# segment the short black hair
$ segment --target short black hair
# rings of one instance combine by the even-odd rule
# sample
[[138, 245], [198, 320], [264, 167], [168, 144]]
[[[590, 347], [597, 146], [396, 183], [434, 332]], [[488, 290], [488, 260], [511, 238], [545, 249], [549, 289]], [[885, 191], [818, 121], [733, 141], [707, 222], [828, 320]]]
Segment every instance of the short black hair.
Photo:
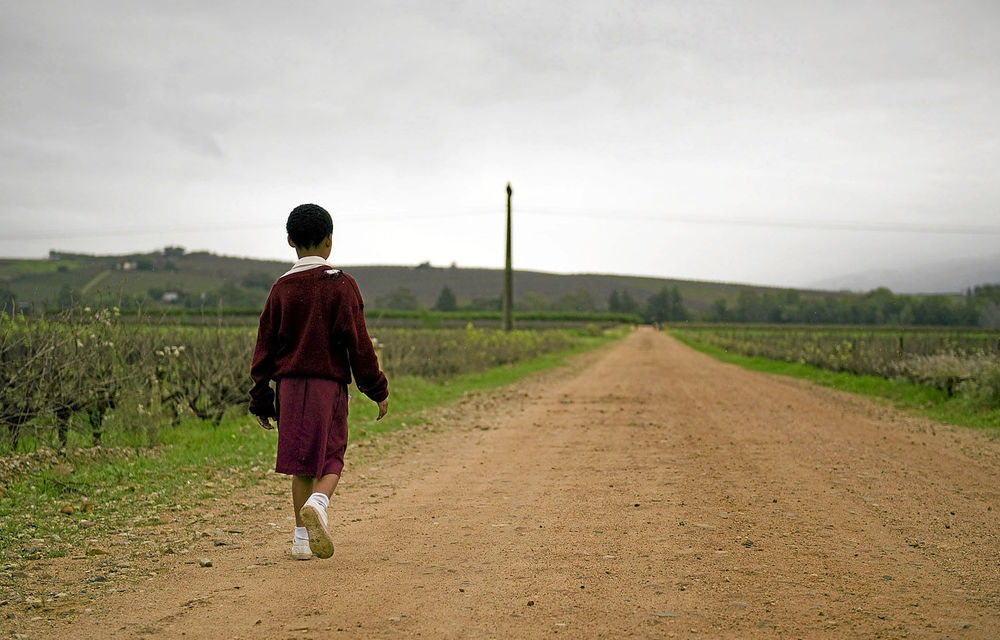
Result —
[[290, 240], [299, 248], [310, 248], [318, 246], [324, 239], [332, 234], [333, 224], [330, 214], [321, 206], [314, 204], [303, 204], [294, 208], [289, 215], [286, 224], [286, 231]]

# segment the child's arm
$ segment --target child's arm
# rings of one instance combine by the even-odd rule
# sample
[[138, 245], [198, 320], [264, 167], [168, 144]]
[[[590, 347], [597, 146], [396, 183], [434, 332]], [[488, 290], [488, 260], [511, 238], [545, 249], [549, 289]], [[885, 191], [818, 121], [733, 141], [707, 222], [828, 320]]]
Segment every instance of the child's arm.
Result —
[[381, 370], [371, 339], [367, 331], [364, 315], [364, 307], [360, 292], [352, 279], [348, 279], [355, 295], [353, 301], [345, 300], [338, 311], [338, 328], [348, 352], [350, 366], [359, 390], [379, 405], [379, 420], [387, 410], [388, 384], [385, 376]]
[[250, 375], [254, 383], [249, 393], [250, 397], [249, 411], [258, 418], [260, 425], [265, 428], [271, 429], [270, 418], [276, 418], [274, 392], [270, 385], [275, 368], [276, 337], [273, 313], [273, 306], [269, 296], [260, 318], [257, 340], [251, 363]]

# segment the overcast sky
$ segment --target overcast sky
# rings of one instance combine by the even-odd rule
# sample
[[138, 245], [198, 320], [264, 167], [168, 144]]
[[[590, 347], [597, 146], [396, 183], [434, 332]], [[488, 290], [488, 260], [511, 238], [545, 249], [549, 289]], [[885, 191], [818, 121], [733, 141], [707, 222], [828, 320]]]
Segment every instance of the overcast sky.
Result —
[[337, 264], [415, 264], [502, 267], [506, 182], [513, 184], [515, 267], [560, 272], [601, 272], [800, 286], [840, 274], [1000, 253], [1000, 3], [947, 0], [837, 1], [297, 2], [0, 1], [0, 164], [0, 256], [44, 257], [49, 249], [117, 254], [175, 245], [233, 255], [292, 260], [282, 229], [288, 210], [302, 202], [318, 202], [333, 213]]

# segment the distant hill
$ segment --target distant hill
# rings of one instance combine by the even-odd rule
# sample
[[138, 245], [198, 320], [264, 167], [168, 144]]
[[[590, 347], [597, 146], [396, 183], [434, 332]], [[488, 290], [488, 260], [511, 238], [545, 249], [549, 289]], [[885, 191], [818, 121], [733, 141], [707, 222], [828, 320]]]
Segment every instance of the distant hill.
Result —
[[[290, 267], [288, 262], [223, 256], [202, 252], [186, 253], [182, 249], [167, 247], [163, 252], [104, 256], [53, 252], [47, 260], [0, 259], [0, 287], [10, 290], [18, 300], [45, 306], [56, 304], [61, 296], [71, 295], [88, 302], [112, 304], [122, 297], [147, 301], [175, 300], [174, 304], [197, 301], [215, 304], [221, 296], [226, 307], [260, 307], [272, 282]], [[733, 306], [741, 292], [772, 293], [786, 290], [770, 287], [621, 275], [583, 274], [558, 274], [530, 271], [514, 271], [515, 298], [524, 304], [555, 303], [564, 296], [588, 296], [597, 310], [605, 310], [612, 291], [627, 291], [639, 304], [665, 287], [677, 286], [686, 308], [697, 314], [706, 310], [719, 298]], [[376, 308], [391, 293], [402, 288], [408, 289], [422, 307], [431, 308], [445, 286], [452, 290], [460, 307], [500, 297], [503, 270], [423, 266], [344, 266], [345, 270], [356, 278], [370, 308]], [[836, 296], [831, 292], [803, 290], [800, 295], [810, 298]]]
[[1000, 283], [1000, 254], [986, 258], [969, 258], [907, 268], [860, 272], [816, 281], [813, 286], [820, 289], [835, 290], [867, 291], [880, 287], [885, 287], [897, 293], [915, 294], [956, 293], [977, 285]]
[[[621, 275], [589, 274], [556, 274], [543, 272], [515, 270], [513, 287], [516, 300], [534, 294], [555, 302], [562, 296], [582, 291], [589, 293], [600, 309], [605, 308], [612, 291], [628, 291], [639, 303], [644, 303], [649, 296], [667, 287], [677, 286], [687, 309], [696, 312], [707, 310], [714, 301], [721, 298], [732, 304], [737, 300], [741, 291], [776, 292], [777, 288], [746, 285]], [[460, 305], [469, 303], [472, 299], [498, 297], [502, 288], [503, 271], [499, 269], [473, 269], [461, 268], [378, 266], [357, 266], [344, 268], [355, 277], [368, 299], [376, 300], [398, 286], [410, 289], [424, 306], [432, 307], [443, 287], [447, 286], [454, 292]], [[808, 296], [834, 295], [823, 292], [810, 291], [802, 293]]]

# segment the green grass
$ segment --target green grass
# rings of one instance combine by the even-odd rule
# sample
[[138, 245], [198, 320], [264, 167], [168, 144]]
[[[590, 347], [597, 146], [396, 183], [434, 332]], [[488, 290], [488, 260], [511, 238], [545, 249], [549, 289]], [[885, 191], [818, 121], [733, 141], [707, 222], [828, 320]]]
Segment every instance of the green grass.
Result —
[[69, 271], [78, 267], [78, 263], [74, 261], [55, 261], [31, 259], [8, 259], [4, 258], [0, 260], [0, 280], [8, 280], [13, 278], [31, 274], [53, 274], [59, 272], [59, 267], [63, 265], [64, 271]]
[[[236, 489], [262, 481], [273, 469], [277, 433], [259, 428], [254, 419], [243, 411], [233, 411], [217, 428], [198, 420], [161, 430], [158, 446], [148, 449], [122, 447], [68, 454], [65, 458], [46, 460], [23, 473], [8, 474], [6, 482], [0, 482], [0, 564], [19, 563], [35, 559], [84, 554], [91, 546], [106, 547], [107, 539], [136, 527], [158, 527], [167, 524], [171, 512], [183, 511], [203, 501], [226, 497]], [[624, 335], [619, 331], [596, 337], [581, 337], [576, 348], [483, 372], [436, 382], [408, 376], [390, 380], [390, 414], [376, 423], [377, 406], [354, 390], [349, 425], [352, 441], [369, 440], [383, 433], [425, 423], [427, 409], [455, 402], [468, 392], [506, 385], [537, 372], [564, 364], [568, 356], [601, 346]], [[63, 507], [72, 507], [73, 514], [62, 513]]]
[[[198, 501], [224, 494], [262, 479], [273, 462], [274, 437], [244, 417], [230, 417], [218, 428], [192, 421], [164, 431], [161, 445], [152, 449], [110, 449], [97, 459], [72, 453], [54, 465], [44, 464], [10, 481], [0, 489], [0, 562], [83, 553], [89, 545], [85, 540], [98, 539], [101, 547], [109, 537], [135, 526], [154, 526], [162, 523], [164, 513], [180, 510]], [[64, 507], [72, 508], [73, 514], [62, 513]], [[93, 525], [85, 528], [84, 519]]]
[[838, 390], [888, 401], [896, 408], [943, 423], [983, 429], [993, 437], [1000, 437], [1000, 409], [983, 410], [960, 398], [949, 398], [943, 390], [902, 380], [889, 379], [876, 376], [831, 371], [808, 365], [733, 354], [714, 346], [704, 344], [674, 332], [673, 336], [681, 342], [721, 361], [734, 364], [750, 370], [798, 378]]

